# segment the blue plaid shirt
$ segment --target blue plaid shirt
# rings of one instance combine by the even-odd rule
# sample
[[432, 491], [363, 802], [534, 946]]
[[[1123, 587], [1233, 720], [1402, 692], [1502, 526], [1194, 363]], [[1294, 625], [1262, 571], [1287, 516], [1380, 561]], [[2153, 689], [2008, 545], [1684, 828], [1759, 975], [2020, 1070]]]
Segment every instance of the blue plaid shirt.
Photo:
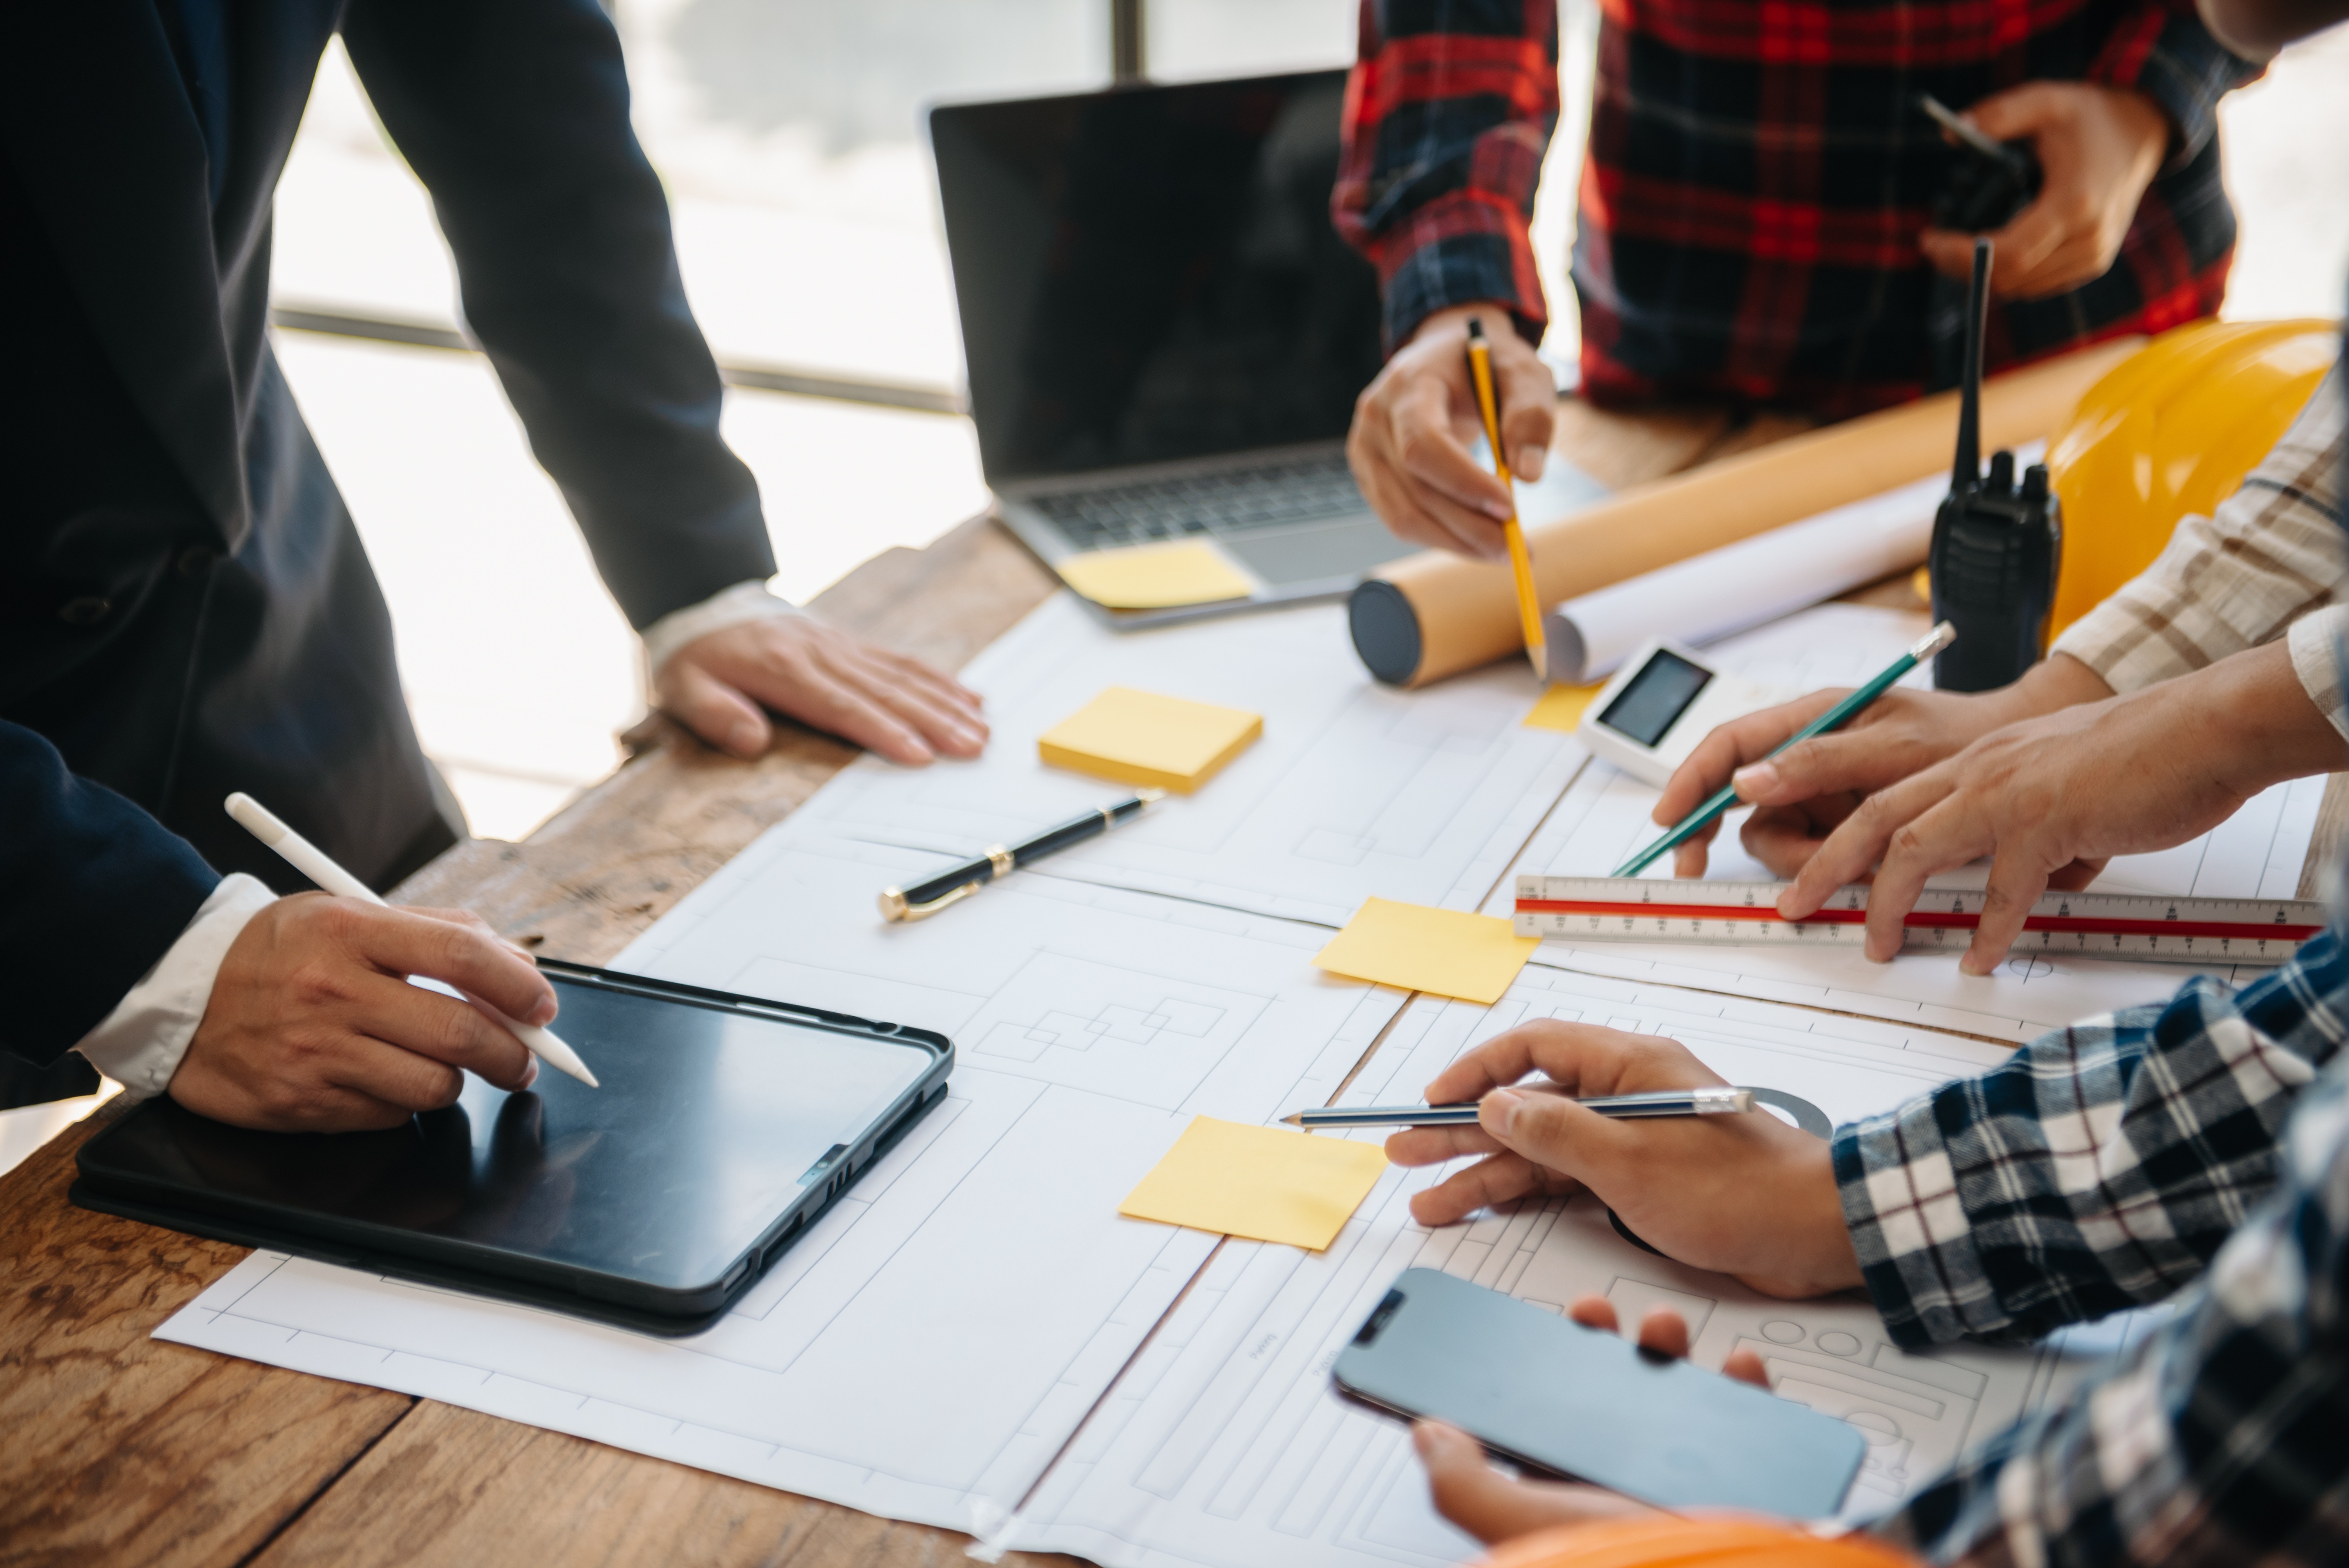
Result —
[[2050, 1410], [2000, 1434], [1874, 1529], [1937, 1563], [2088, 1564], [2349, 1563], [2349, 1341], [2342, 1303], [2349, 1280], [2349, 965], [2336, 928], [2272, 975], [2237, 992], [2199, 977], [2167, 1004], [2129, 1010], [2043, 1036], [1994, 1072], [1945, 1085], [1889, 1113], [1839, 1129], [1833, 1153], [1844, 1206], [1873, 1300], [1899, 1344], [2034, 1338], [2064, 1325], [2176, 1297], [2172, 1322]]

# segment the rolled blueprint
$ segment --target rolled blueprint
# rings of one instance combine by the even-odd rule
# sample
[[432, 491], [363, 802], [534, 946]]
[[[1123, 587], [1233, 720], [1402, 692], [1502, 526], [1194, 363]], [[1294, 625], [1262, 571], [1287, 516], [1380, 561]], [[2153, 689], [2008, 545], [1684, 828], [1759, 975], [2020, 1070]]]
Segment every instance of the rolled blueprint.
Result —
[[[1948, 476], [1939, 473], [1567, 601], [1546, 616], [1551, 680], [1569, 684], [1588, 684], [1609, 674], [1650, 638], [1661, 637], [1700, 645], [1793, 613], [1925, 562], [1936, 510], [1948, 490]], [[2015, 449], [2017, 469], [2042, 459], [2044, 441]]]
[[[1694, 556], [1949, 470], [1955, 439], [1957, 396], [1951, 392], [1851, 420], [1625, 491], [1568, 517], [1526, 528], [1541, 600], [1556, 605]], [[1349, 609], [1356, 650], [1377, 678], [1411, 688], [1512, 654], [1523, 646], [1508, 567], [1431, 551], [1390, 563], [1358, 585]], [[2087, 387], [2143, 345], [2135, 337], [2102, 344], [1991, 378], [1983, 386], [1982, 438], [1984, 449], [2022, 445], [2052, 436]]]

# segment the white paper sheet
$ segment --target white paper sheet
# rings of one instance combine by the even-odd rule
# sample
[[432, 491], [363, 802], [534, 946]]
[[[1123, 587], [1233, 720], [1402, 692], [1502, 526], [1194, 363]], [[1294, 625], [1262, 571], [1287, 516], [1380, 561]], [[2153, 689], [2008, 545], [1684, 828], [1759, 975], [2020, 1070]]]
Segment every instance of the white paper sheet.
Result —
[[[1870, 963], [1855, 949], [1547, 942], [1531, 961], [1590, 974], [1651, 980], [1916, 1023], [2017, 1042], [2075, 1019], [2167, 997], [2192, 970], [2186, 966], [2018, 954], [1988, 978], [1961, 975], [1954, 954], [1904, 954], [1885, 966]], [[2291, 896], [2297, 887], [2323, 794], [2323, 779], [2308, 778], [2265, 791], [2211, 832], [2166, 851], [2115, 858], [2095, 885], [2111, 891], [2251, 898]], [[1924, 629], [1923, 616], [1828, 604], [1720, 644], [1712, 655], [1740, 674], [1801, 690], [1853, 683], [1879, 668]], [[1488, 913], [1510, 912], [1518, 874], [1605, 875], [1663, 830], [1650, 820], [1659, 790], [1595, 759], [1579, 775], [1484, 907]], [[1730, 812], [1709, 853], [1706, 881], [1767, 882], [1773, 875], [1744, 851], [1737, 832], [1749, 810]], [[1987, 868], [1977, 864], [1936, 876], [1930, 885], [1980, 888]], [[1668, 881], [1669, 857], [1642, 875]], [[2237, 981], [2265, 970], [2210, 970]]]
[[256, 1253], [165, 1325], [159, 1336], [332, 1377], [405, 1390], [904, 1519], [970, 1529], [1016, 1504], [1214, 1246], [1213, 1237], [1118, 1217], [1116, 1205], [1196, 1113], [1254, 1122], [1327, 1100], [1402, 1003], [1402, 994], [1325, 977], [1308, 962], [1327, 934], [1309, 926], [1073, 882], [1019, 878], [946, 920], [883, 928], [871, 892], [920, 856], [850, 843], [840, 856], [766, 853], [742, 856], [705, 884], [691, 941], [671, 946], [666, 922], [615, 967], [947, 1030], [962, 1046], [947, 1099], [844, 1197], [716, 1327], [685, 1341], [662, 1340], [283, 1256]]
[[1947, 477], [1938, 475], [1774, 530], [1567, 601], [1545, 619], [1554, 678], [1571, 685], [1603, 679], [1650, 638], [1662, 636], [1697, 646], [1771, 622], [1924, 561], [1936, 509], [1949, 490]]
[[[1386, 1273], [1421, 1255], [1548, 1302], [1586, 1285], [1702, 1307], [1698, 1358], [1715, 1363], [1737, 1336], [1757, 1335], [1806, 1398], [1937, 1412], [1885, 1461], [1921, 1475], [1953, 1441], [2018, 1410], [2053, 1362], [1956, 1352], [1927, 1367], [1883, 1360], [1865, 1307], [1764, 1310], [1732, 1287], [1627, 1253], [1570, 1205], [1417, 1233], [1399, 1209], [1408, 1182], [1391, 1175], [1327, 1257], [1234, 1243], [1172, 1318], [1165, 1314], [1217, 1245], [1209, 1236], [1117, 1218], [1115, 1204], [1195, 1113], [1257, 1121], [1327, 1100], [1402, 1006], [1402, 995], [1321, 975], [1309, 957], [1366, 892], [1468, 909], [1498, 883], [1537, 821], [1560, 856], [1618, 832], [1603, 779], [1549, 811], [1583, 758], [1568, 738], [1518, 727], [1534, 692], [1513, 666], [1405, 696], [1361, 676], [1327, 606], [1116, 638], [1057, 600], [979, 661], [998, 733], [988, 762], [907, 773], [863, 762], [689, 895], [614, 967], [941, 1029], [962, 1049], [947, 1102], [883, 1161], [711, 1331], [668, 1342], [275, 1254], [254, 1254], [159, 1330], [159, 1336], [323, 1375], [405, 1390], [889, 1515], [989, 1532], [1032, 1492], [1022, 1542], [1083, 1551], [1104, 1563], [1448, 1562], [1464, 1551], [1428, 1513], [1397, 1434], [1330, 1404], [1318, 1372]], [[1867, 1109], [1992, 1058], [1980, 1047], [1920, 1030], [1532, 967], [1497, 1010], [1415, 1005], [1353, 1087], [1354, 1097], [1412, 1093], [1469, 1039], [1541, 1008], [1675, 1031], [1748, 1081], [1781, 1073], [1835, 1116]], [[954, 853], [1070, 814], [1112, 789], [1035, 765], [1033, 736], [1112, 681], [1257, 708], [1268, 736], [1201, 796], [995, 887], [936, 921], [885, 927], [873, 895]], [[1833, 605], [1740, 640], [1748, 666], [1794, 687], [1857, 678], [1915, 634], [1916, 617]]]
[[[1870, 1455], [1847, 1510], [1863, 1517], [1887, 1509], [1977, 1440], [2038, 1406], [2143, 1325], [2127, 1322], [2023, 1352], [1960, 1345], [1914, 1356], [1892, 1347], [1871, 1307], [1847, 1300], [1782, 1303], [1641, 1250], [1617, 1235], [1590, 1197], [1534, 1203], [1431, 1233], [1409, 1219], [1407, 1199], [1443, 1173], [1392, 1171], [1325, 1254], [1229, 1241], [1088, 1421], [1006, 1538], [1015, 1546], [1076, 1553], [1111, 1568], [1365, 1568], [1399, 1563], [1431, 1568], [1472, 1558], [1478, 1548], [1433, 1514], [1402, 1423], [1343, 1401], [1328, 1382], [1330, 1361], [1402, 1268], [1433, 1266], [1557, 1310], [1584, 1293], [1609, 1295], [1630, 1322], [1658, 1304], [1680, 1308], [1694, 1329], [1693, 1359], [1714, 1367], [1740, 1345], [1761, 1351], [1779, 1393], [1853, 1421], [1871, 1437]], [[1733, 1081], [1778, 1088], [1810, 1099], [1837, 1120], [1889, 1107], [1940, 1080], [1995, 1063], [2004, 1050], [1926, 1030], [1531, 968], [1493, 1008], [1417, 997], [1340, 1104], [1409, 1100], [1461, 1050], [1516, 1024], [1544, 1016], [1673, 1036]]]
[[1053, 598], [973, 662], [961, 677], [986, 696], [993, 738], [984, 758], [908, 771], [866, 757], [847, 769], [770, 835], [794, 846], [855, 839], [967, 857], [990, 843], [1009, 842], [1129, 791], [1124, 787], [1041, 765], [1035, 739], [1112, 684], [1260, 712], [1264, 735], [1193, 797], [1172, 797], [1135, 821], [1040, 863], [1033, 874], [1095, 882], [1339, 926], [1371, 895], [1473, 910], [1579, 765], [1584, 752], [1570, 737], [1521, 725], [1539, 693], [1522, 662], [1497, 665], [1415, 694], [1376, 684], [1350, 652], [1341, 605], [1314, 605], [1121, 634], [1101, 628], [1065, 593]]

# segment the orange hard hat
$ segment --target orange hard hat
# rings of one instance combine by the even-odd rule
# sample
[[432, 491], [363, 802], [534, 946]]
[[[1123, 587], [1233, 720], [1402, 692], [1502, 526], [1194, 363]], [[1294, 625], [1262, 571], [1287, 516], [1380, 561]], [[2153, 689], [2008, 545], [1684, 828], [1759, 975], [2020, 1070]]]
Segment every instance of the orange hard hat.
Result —
[[1920, 1568], [1916, 1560], [1866, 1537], [1822, 1538], [1793, 1526], [1753, 1520], [1649, 1517], [1548, 1529], [1501, 1544], [1489, 1556], [1484, 1568]]
[[2340, 325], [2320, 319], [2264, 322], [2199, 322], [2162, 334], [2090, 387], [2047, 449], [2051, 482], [2062, 504], [2062, 562], [2047, 636], [2052, 639], [2154, 562], [2184, 516], [2208, 513], [2234, 490], [2286, 431], [2339, 353]]

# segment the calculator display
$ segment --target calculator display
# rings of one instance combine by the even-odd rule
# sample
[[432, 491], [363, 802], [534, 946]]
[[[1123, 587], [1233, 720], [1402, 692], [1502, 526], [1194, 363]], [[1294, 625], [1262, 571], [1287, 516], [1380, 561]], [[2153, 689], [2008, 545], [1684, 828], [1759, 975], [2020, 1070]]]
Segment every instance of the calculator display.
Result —
[[1658, 650], [1599, 715], [1597, 722], [1646, 747], [1655, 747], [1713, 677], [1713, 673], [1664, 649]]

